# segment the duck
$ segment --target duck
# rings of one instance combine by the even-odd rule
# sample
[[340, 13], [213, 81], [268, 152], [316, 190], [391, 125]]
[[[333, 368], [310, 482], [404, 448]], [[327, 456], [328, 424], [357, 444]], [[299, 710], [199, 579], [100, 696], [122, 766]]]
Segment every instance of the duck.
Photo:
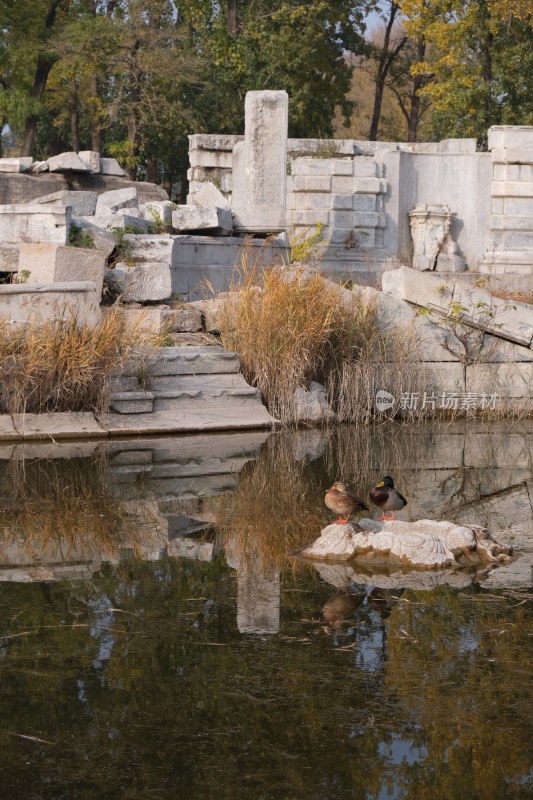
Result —
[[332, 487], [326, 490], [324, 502], [328, 509], [339, 515], [336, 524], [347, 524], [351, 515], [359, 511], [369, 510], [367, 505], [357, 497], [347, 491], [346, 485], [342, 482], [335, 482]]
[[[395, 512], [401, 510], [407, 505], [407, 501], [403, 495], [394, 487], [394, 479], [390, 476], [385, 476], [382, 480], [373, 487], [370, 492], [370, 500], [382, 510], [382, 516], [377, 519], [390, 521], [395, 519]], [[391, 516], [387, 515], [389, 511]]]

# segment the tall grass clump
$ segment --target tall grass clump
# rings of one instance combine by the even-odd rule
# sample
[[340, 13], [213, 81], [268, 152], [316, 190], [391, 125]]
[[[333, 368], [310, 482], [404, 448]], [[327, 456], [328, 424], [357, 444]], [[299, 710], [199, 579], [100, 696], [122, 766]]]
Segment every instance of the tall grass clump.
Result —
[[103, 314], [100, 321], [94, 325], [79, 322], [75, 319], [63, 319], [41, 322], [33, 320], [16, 327], [0, 319], [0, 413], [37, 413], [65, 411], [88, 411], [100, 413], [108, 409], [110, 379], [128, 359], [134, 349], [139, 343], [139, 331], [126, 327], [124, 317], [119, 309], [110, 309]]
[[328, 280], [316, 269], [297, 269], [289, 271], [279, 266], [262, 271], [244, 264], [241, 273], [241, 279], [223, 305], [218, 320], [223, 344], [239, 353], [244, 374], [249, 383], [259, 388], [271, 414], [285, 425], [295, 421], [294, 393], [299, 387], [307, 388], [312, 380], [324, 384], [339, 422], [369, 421], [376, 414], [375, 397], [377, 389], [384, 389], [399, 397], [401, 391], [413, 390], [419, 381], [417, 367], [410, 351], [416, 344], [404, 331], [401, 336], [383, 333], [377, 323], [376, 301], [357, 289], [350, 291]]

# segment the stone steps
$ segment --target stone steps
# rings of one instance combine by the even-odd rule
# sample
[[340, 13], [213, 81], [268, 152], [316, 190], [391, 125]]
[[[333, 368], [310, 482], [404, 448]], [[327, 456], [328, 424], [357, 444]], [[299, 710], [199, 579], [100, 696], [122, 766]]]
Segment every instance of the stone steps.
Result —
[[146, 362], [132, 360], [121, 375], [115, 376], [111, 384], [110, 413], [103, 418], [102, 425], [112, 434], [139, 433], [182, 432], [202, 430], [221, 430], [232, 428], [268, 427], [274, 422], [262, 404], [260, 392], [248, 384], [239, 370], [240, 364], [238, 355], [218, 347], [201, 346], [159, 348]]

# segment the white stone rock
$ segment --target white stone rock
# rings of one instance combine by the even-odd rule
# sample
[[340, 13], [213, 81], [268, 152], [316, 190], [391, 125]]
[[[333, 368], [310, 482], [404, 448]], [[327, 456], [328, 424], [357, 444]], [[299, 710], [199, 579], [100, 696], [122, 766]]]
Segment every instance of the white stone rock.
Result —
[[0, 243], [0, 272], [18, 272], [18, 265], [20, 245], [9, 243]]
[[100, 173], [104, 175], [118, 176], [122, 177], [126, 176], [125, 170], [121, 167], [116, 159], [112, 158], [100, 157]]
[[19, 157], [17, 158], [0, 158], [0, 173], [16, 173], [25, 172], [32, 168], [33, 160], [31, 157]]
[[211, 181], [204, 182], [200, 189], [194, 194], [193, 203], [200, 208], [207, 209], [212, 209], [216, 208], [223, 209], [230, 209], [230, 204], [222, 193]]
[[311, 382], [308, 390], [301, 388], [297, 389], [292, 399], [294, 418], [298, 421], [330, 421], [334, 419], [335, 415], [329, 404], [325, 387], [320, 384], [315, 382]]
[[98, 194], [92, 191], [80, 191], [60, 190], [60, 191], [37, 197], [31, 201], [34, 204], [42, 204], [57, 203], [63, 206], [71, 206], [73, 216], [90, 216], [95, 214]]
[[129, 302], [133, 301], [140, 302], [163, 300], [169, 298], [172, 293], [170, 266], [161, 262], [146, 263], [139, 264], [127, 271], [126, 281], [124, 295], [124, 301]]
[[511, 548], [498, 544], [485, 529], [476, 526], [458, 525], [445, 521], [423, 520], [407, 522], [397, 520], [384, 522], [362, 518], [357, 525], [349, 523], [344, 525], [334, 524], [327, 526], [316, 541], [302, 551], [302, 556], [319, 560], [347, 560], [368, 555], [385, 557], [417, 567], [430, 568], [446, 568], [456, 565], [461, 555], [473, 560], [508, 561]]
[[124, 208], [138, 208], [138, 195], [136, 187], [128, 187], [123, 189], [111, 190], [103, 193], [98, 196], [96, 211], [97, 216], [101, 214], [103, 216], [114, 213]]
[[48, 161], [37, 161], [32, 163], [31, 171], [35, 173], [41, 173], [48, 172], [49, 168], [48, 165]]
[[99, 152], [87, 150], [78, 152], [78, 156], [87, 167], [89, 172], [93, 174], [100, 173], [100, 154]]
[[48, 166], [48, 170], [51, 172], [88, 172], [89, 170], [87, 166], [75, 152], [67, 152], [51, 157], [47, 160]]
[[172, 213], [172, 226], [177, 230], [183, 232], [208, 231], [215, 232], [221, 235], [231, 235], [233, 228], [233, 223], [231, 211], [227, 209], [215, 207], [209, 208], [202, 208], [195, 205], [178, 206]]
[[57, 283], [85, 281], [92, 281], [96, 288], [97, 294], [101, 295], [105, 263], [105, 255], [97, 250], [68, 247], [51, 244], [36, 244], [22, 243], [20, 248], [19, 263], [19, 272], [26, 270], [29, 274], [26, 283]]
[[0, 205], [0, 242], [8, 243], [35, 242], [62, 244], [67, 244], [71, 220], [71, 209], [67, 207], [61, 207], [53, 205], [13, 204], [15, 205]]
[[432, 308], [446, 313], [449, 309], [453, 296], [453, 286], [434, 275], [402, 266], [397, 269], [387, 271], [383, 273], [382, 280], [383, 291], [398, 298], [422, 307]]

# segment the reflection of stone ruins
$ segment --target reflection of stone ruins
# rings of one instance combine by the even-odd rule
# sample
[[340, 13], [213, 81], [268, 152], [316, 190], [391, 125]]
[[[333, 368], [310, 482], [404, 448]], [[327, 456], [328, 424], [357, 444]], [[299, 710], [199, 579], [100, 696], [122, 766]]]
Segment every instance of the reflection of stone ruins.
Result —
[[[533, 268], [533, 126], [494, 126], [488, 130], [488, 152], [477, 152], [475, 139], [451, 139], [436, 143], [406, 143], [287, 139], [288, 99], [285, 91], [250, 92], [246, 99], [245, 136], [191, 134], [188, 203], [176, 207], [161, 186], [128, 180], [117, 162], [94, 152], [64, 153], [39, 163], [27, 158], [0, 159], [0, 318], [16, 325], [31, 318], [74, 315], [91, 322], [99, 318], [102, 286], [121, 294], [128, 319], [139, 317], [139, 304], [147, 326], [155, 331], [170, 324], [173, 336], [193, 330], [217, 330], [216, 307], [203, 301], [203, 287], [208, 282], [215, 292], [226, 291], [243, 256], [256, 266], [290, 263], [288, 236], [302, 236], [321, 228], [321, 239], [316, 255], [319, 267], [333, 277], [364, 285], [364, 298], [376, 300], [378, 324], [385, 330], [412, 327], [420, 347], [419, 359], [428, 367], [428, 390], [469, 395], [493, 392], [521, 410], [531, 411], [533, 380], [533, 307], [499, 300], [477, 285], [481, 276], [490, 276], [495, 290], [530, 290]], [[443, 319], [452, 304], [491, 309], [476, 364], [464, 360], [439, 320], [417, 317], [417, 307], [429, 308]], [[148, 399], [130, 380], [117, 403], [118, 413], [146, 412]], [[166, 304], [177, 296], [198, 303], [170, 309]], [[467, 325], [480, 326], [480, 315], [464, 313]]]

